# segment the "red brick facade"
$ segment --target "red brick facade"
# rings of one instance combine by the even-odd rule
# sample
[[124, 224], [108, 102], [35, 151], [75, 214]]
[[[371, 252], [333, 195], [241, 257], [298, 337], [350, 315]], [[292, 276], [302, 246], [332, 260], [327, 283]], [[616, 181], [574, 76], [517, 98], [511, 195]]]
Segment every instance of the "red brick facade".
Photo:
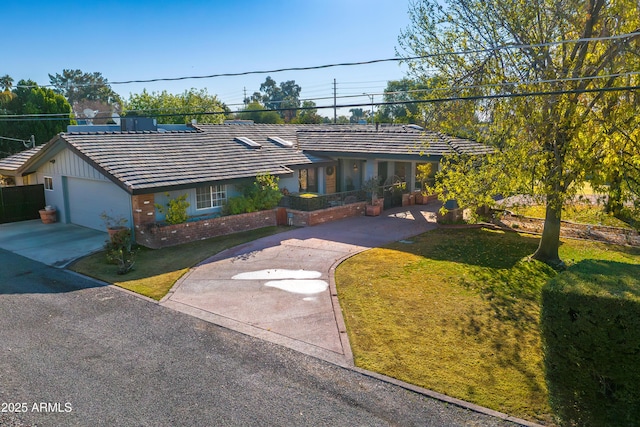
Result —
[[288, 210], [288, 214], [293, 216], [293, 226], [311, 226], [355, 216], [360, 216], [364, 215], [365, 211], [366, 202], [360, 202], [341, 206], [339, 206], [310, 212], [293, 210]]
[[311, 226], [354, 216], [364, 215], [366, 202], [362, 202], [310, 212], [287, 210], [280, 208], [258, 212], [212, 218], [172, 225], [164, 225], [156, 222], [155, 217], [154, 194], [132, 196], [132, 203], [135, 237], [136, 243], [154, 249], [172, 246], [194, 241], [272, 226], [288, 224], [291, 217], [293, 226]]
[[199, 240], [272, 226], [276, 226], [276, 209], [272, 210], [236, 215], [212, 218], [172, 225], [162, 225], [153, 223], [140, 226], [136, 223], [136, 243], [154, 249], [178, 245], [184, 243]]

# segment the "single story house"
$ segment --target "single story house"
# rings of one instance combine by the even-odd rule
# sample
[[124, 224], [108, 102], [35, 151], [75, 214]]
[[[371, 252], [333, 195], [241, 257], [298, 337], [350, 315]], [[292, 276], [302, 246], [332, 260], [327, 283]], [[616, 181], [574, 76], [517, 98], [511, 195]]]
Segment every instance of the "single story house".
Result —
[[162, 221], [165, 217], [154, 208], [155, 204], [165, 205], [168, 200], [185, 194], [190, 205], [188, 215], [194, 217], [218, 216], [227, 198], [240, 194], [242, 183], [252, 182], [256, 175], [267, 173], [280, 177], [279, 187], [291, 193], [308, 192], [327, 194], [357, 189], [370, 177], [406, 182], [408, 189], [417, 189], [416, 166], [427, 161], [438, 164], [443, 155], [457, 153], [480, 154], [491, 152], [487, 146], [472, 141], [453, 138], [413, 126], [331, 125], [280, 125], [233, 122], [224, 124], [156, 125], [148, 120], [137, 127], [124, 122], [120, 125], [69, 126], [68, 131], [56, 136], [46, 144], [0, 160], [0, 174], [14, 180], [16, 185], [44, 184], [46, 204], [56, 207], [59, 221], [104, 230], [101, 213], [123, 217], [136, 226]]

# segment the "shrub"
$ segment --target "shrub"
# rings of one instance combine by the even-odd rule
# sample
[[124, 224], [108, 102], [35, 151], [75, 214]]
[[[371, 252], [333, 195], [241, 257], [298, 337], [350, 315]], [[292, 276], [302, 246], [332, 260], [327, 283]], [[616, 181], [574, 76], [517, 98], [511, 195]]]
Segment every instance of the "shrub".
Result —
[[263, 210], [272, 209], [277, 206], [283, 195], [278, 186], [279, 178], [269, 174], [257, 175], [253, 187], [253, 193], [251, 198], [253, 199], [257, 210]]
[[245, 187], [243, 192], [243, 196], [228, 199], [224, 209], [225, 215], [232, 215], [263, 210], [272, 209], [277, 206], [283, 195], [278, 186], [279, 178], [269, 174], [257, 175], [254, 183]]
[[238, 197], [229, 198], [224, 208], [225, 215], [235, 215], [250, 212], [254, 212], [257, 210], [252, 199], [249, 199], [242, 196]]
[[132, 270], [135, 263], [135, 250], [132, 246], [132, 241], [131, 230], [128, 228], [124, 228], [115, 233], [105, 245], [107, 262], [118, 266], [117, 274], [125, 274]]
[[613, 262], [587, 260], [579, 263], [553, 279], [542, 289], [541, 326], [545, 355], [546, 379], [549, 391], [550, 404], [562, 423], [568, 425], [602, 426], [607, 425], [625, 426], [640, 425], [640, 323], [640, 266]]
[[[188, 218], [187, 209], [190, 205], [186, 200], [189, 195], [185, 194], [183, 195], [169, 200], [166, 208], [158, 204], [155, 204], [156, 209], [157, 209], [162, 213], [166, 213], [165, 220], [168, 224], [178, 224], [186, 222]], [[169, 196], [168, 192], [166, 196]]]

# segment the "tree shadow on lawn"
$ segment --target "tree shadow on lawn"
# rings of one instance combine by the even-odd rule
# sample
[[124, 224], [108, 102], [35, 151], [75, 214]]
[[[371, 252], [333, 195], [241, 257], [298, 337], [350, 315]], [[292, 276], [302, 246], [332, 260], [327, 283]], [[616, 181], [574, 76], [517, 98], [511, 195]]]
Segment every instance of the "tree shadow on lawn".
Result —
[[[470, 298], [464, 308], [449, 319], [458, 331], [461, 342], [478, 343], [485, 355], [477, 368], [485, 371], [486, 383], [499, 384], [503, 379], [495, 377], [513, 371], [517, 372], [514, 387], [526, 390], [525, 394], [542, 405], [546, 405], [546, 388], [543, 374], [539, 327], [539, 317], [541, 290], [548, 280], [558, 274], [552, 268], [543, 263], [528, 258], [537, 248], [539, 241], [538, 237], [516, 233], [481, 229], [440, 229], [422, 235], [415, 239], [415, 251], [410, 250], [411, 245], [405, 245], [404, 250], [431, 260], [452, 263], [449, 274], [453, 275], [451, 283], [479, 296], [481, 300]], [[492, 371], [497, 366], [504, 370]], [[539, 414], [545, 418], [549, 414]]]
[[512, 267], [524, 257], [533, 254], [539, 243], [539, 237], [513, 232], [509, 232], [484, 229], [437, 229], [422, 234], [411, 240], [416, 244], [399, 246], [397, 243], [394, 248], [430, 259], [460, 263], [476, 266], [497, 269], [504, 269]]

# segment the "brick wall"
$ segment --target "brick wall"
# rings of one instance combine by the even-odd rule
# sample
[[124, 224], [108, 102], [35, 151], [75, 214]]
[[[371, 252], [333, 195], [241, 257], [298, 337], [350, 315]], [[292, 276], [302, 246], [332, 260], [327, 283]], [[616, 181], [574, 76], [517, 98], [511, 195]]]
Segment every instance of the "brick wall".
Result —
[[364, 215], [365, 211], [366, 202], [360, 202], [356, 203], [333, 207], [321, 210], [313, 211], [301, 211], [288, 209], [288, 214], [293, 214], [293, 226], [311, 226], [321, 224], [326, 222], [338, 220], [356, 216], [360, 216]]
[[155, 205], [154, 207], [155, 199], [154, 194], [144, 194], [142, 195], [136, 195], [132, 196], [132, 209], [135, 240], [139, 243], [144, 239], [144, 235], [147, 228], [156, 221], [155, 216]]
[[141, 226], [136, 225], [136, 243], [154, 249], [172, 246], [193, 241], [199, 240], [276, 225], [276, 209], [251, 213], [213, 218], [173, 225], [161, 225], [152, 223]]

